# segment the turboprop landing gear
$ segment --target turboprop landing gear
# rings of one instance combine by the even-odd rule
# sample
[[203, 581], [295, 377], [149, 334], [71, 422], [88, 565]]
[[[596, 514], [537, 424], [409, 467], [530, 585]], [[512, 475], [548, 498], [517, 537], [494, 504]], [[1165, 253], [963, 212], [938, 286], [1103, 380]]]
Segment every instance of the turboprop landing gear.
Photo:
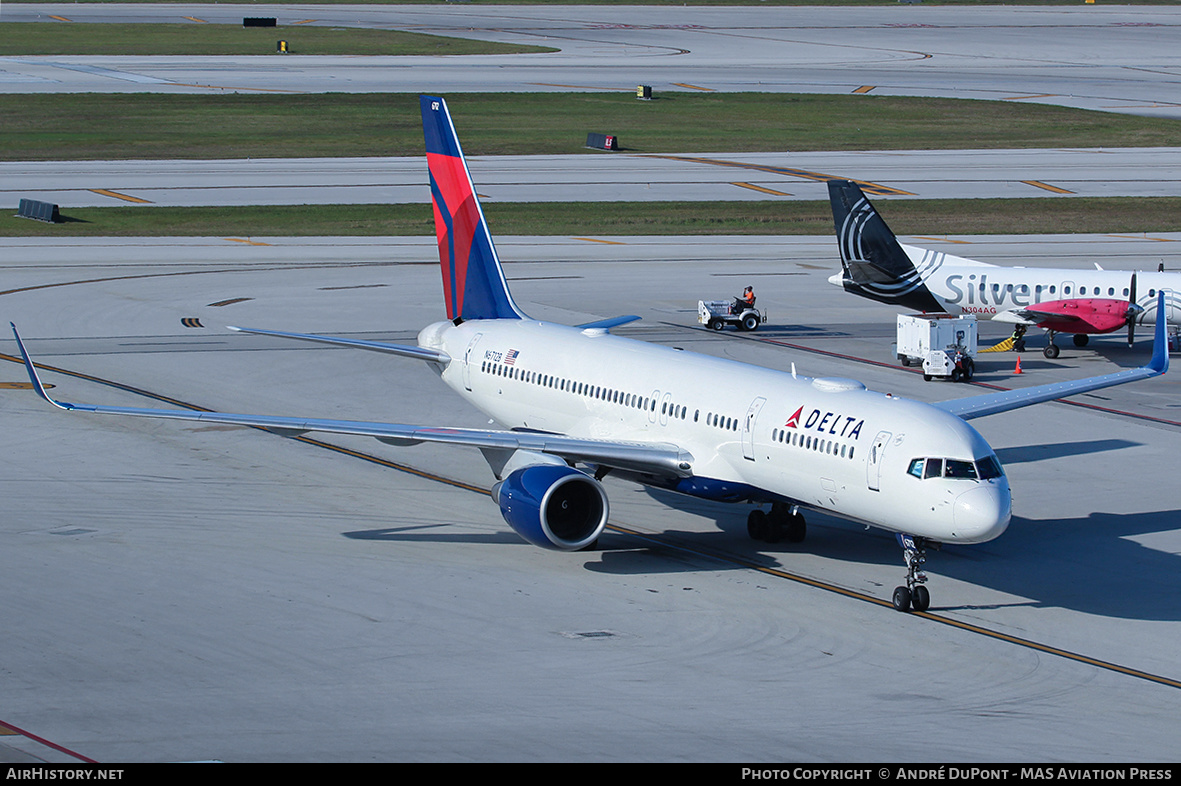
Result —
[[806, 522], [797, 505], [789, 505], [785, 503], [773, 503], [770, 513], [759, 509], [752, 510], [748, 516], [747, 526], [748, 534], [752, 539], [775, 544], [782, 539], [792, 543], [802, 542], [806, 535]]
[[902, 612], [913, 611], [926, 611], [930, 605], [930, 594], [925, 585], [927, 577], [922, 568], [925, 562], [927, 541], [923, 538], [899, 534], [897, 538], [904, 551], [904, 560], [907, 566], [906, 585], [897, 587], [893, 592], [892, 603], [895, 609]]
[[1060, 349], [1054, 343], [1055, 331], [1051, 330], [1047, 330], [1047, 337], [1049, 342], [1042, 352], [1046, 358], [1053, 359], [1058, 357], [1060, 353]]

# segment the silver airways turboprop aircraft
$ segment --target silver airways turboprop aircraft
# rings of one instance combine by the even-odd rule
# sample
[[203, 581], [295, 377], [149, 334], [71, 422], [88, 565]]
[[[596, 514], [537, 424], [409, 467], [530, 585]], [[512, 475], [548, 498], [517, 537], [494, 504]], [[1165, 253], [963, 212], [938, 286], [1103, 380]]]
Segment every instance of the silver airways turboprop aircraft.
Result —
[[[1017, 350], [1025, 348], [1020, 339], [1025, 327], [1039, 326], [1049, 333], [1044, 355], [1054, 359], [1060, 352], [1053, 339], [1057, 333], [1072, 333], [1075, 346], [1086, 346], [1090, 334], [1105, 334], [1126, 328], [1129, 345], [1133, 343], [1135, 325], [1153, 323], [1162, 318], [1172, 324], [1181, 323], [1181, 273], [1003, 267], [900, 243], [859, 187], [850, 181], [830, 180], [828, 186], [843, 270], [829, 281], [863, 297], [929, 313], [969, 314], [1019, 326]], [[1157, 307], [1157, 292], [1165, 293], [1165, 306]], [[1148, 294], [1138, 297], [1137, 285]]]
[[528, 542], [552, 549], [579, 550], [595, 545], [608, 520], [608, 499], [600, 480], [609, 473], [644, 484], [707, 499], [760, 504], [748, 517], [748, 531], [756, 539], [801, 541], [806, 529], [801, 509], [812, 508], [900, 534], [907, 568], [906, 584], [895, 589], [892, 603], [900, 610], [925, 610], [931, 604], [923, 566], [928, 543], [985, 543], [1003, 533], [1011, 517], [1010, 487], [993, 449], [965, 420], [1065, 396], [1163, 374], [1169, 362], [1160, 329], [1150, 365], [1087, 379], [928, 404], [870, 391], [856, 380], [810, 378], [614, 336], [608, 329], [636, 317], [622, 317], [574, 327], [535, 321], [524, 314], [510, 295], [444, 100], [424, 95], [420, 100], [448, 319], [424, 327], [413, 346], [239, 328], [254, 333], [357, 347], [424, 360], [449, 387], [505, 428], [487, 430], [62, 403], [50, 399], [22, 342], [16, 336], [34, 389], [48, 402], [64, 410], [256, 426], [289, 436], [312, 431], [372, 436], [392, 445], [440, 442], [479, 448], [498, 479], [491, 492], [508, 524]]

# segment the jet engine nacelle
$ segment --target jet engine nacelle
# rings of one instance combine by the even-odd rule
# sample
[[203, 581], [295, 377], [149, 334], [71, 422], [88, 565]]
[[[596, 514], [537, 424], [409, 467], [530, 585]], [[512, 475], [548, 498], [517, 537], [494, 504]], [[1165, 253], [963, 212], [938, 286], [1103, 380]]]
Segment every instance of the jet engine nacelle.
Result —
[[494, 489], [493, 495], [499, 504], [503, 517], [516, 532], [532, 544], [545, 548], [568, 551], [583, 549], [595, 542], [606, 525], [608, 514], [608, 500], [601, 484], [584, 473], [565, 465], [544, 464], [525, 467], [514, 471]]

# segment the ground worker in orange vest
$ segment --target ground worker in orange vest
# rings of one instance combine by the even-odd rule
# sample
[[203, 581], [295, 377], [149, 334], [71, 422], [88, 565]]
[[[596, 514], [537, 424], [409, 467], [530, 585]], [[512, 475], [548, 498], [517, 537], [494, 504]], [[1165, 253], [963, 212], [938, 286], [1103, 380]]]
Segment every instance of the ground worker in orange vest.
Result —
[[747, 309], [754, 307], [755, 297], [752, 286], [747, 286], [741, 296], [735, 298], [733, 309], [733, 314], [738, 314]]

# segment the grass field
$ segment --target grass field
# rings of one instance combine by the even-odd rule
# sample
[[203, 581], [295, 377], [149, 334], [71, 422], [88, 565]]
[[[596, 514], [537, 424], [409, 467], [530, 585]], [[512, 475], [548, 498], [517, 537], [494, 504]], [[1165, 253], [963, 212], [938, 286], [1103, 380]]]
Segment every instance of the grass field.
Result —
[[[871, 0], [753, 0], [673, 0], [562, 0], [563, 4], [580, 5], [704, 6], [865, 6], [871, 4]], [[461, 0], [468, 5], [553, 5], [553, 0]], [[1006, 0], [1005, 5], [1069, 6], [1079, 6], [1085, 0]], [[966, 6], [979, 5], [997, 5], [996, 0], [939, 0], [938, 5]], [[1122, 0], [1119, 5], [1174, 5], [1176, 0]], [[422, 4], [425, 0], [370, 0], [370, 4], [381, 5]], [[183, 3], [189, 0], [120, 0], [132, 3]], [[355, 4], [355, 0], [317, 0], [322, 4], [328, 5], [343, 4]], [[78, 3], [94, 3], [106, 2], [110, 0], [71, 0]]]
[[[214, 237], [345, 236], [433, 236], [434, 228], [430, 205], [334, 205], [192, 208], [129, 206], [125, 207], [61, 209], [66, 222], [52, 225], [0, 213], [0, 236], [210, 236]], [[833, 235], [832, 213], [827, 201], [759, 201], [753, 202], [521, 203], [488, 203], [483, 206], [492, 235], [606, 236], [679, 234]], [[1040, 199], [926, 200], [875, 200], [893, 231], [906, 235], [1089, 233], [1135, 233], [1177, 231], [1181, 198], [1046, 198]]]
[[[618, 134], [626, 150], [648, 152], [709, 152], [1074, 147], [1181, 146], [1181, 122], [1018, 103], [851, 95], [729, 94], [672, 94], [642, 103], [630, 94], [463, 94], [448, 97], [467, 154], [582, 153], [588, 128]], [[76, 95], [0, 96], [0, 160], [40, 160], [423, 155], [418, 96], [402, 94], [253, 95]], [[430, 235], [433, 229], [428, 205], [197, 208], [123, 207], [62, 210], [71, 221], [53, 226], [8, 216], [0, 217], [0, 235], [179, 235], [183, 236]], [[490, 226], [496, 234], [579, 235], [674, 234], [826, 234], [832, 231], [827, 203], [765, 202], [485, 205]], [[901, 234], [1176, 231], [1181, 199], [1053, 199], [892, 201], [888, 217]], [[741, 117], [742, 123], [718, 123], [718, 117]]]
[[[471, 93], [446, 96], [467, 154], [552, 154], [583, 153], [587, 132], [614, 134], [627, 151], [672, 153], [769, 151], [1181, 146], [1181, 121], [1013, 102], [853, 95], [812, 95], [769, 93], [662, 93], [651, 101], [637, 101], [633, 90], [601, 93]], [[424, 152], [417, 96], [408, 94], [182, 95], [147, 93], [0, 95], [0, 160], [81, 160], [147, 158], [235, 158], [416, 155]]]
[[[587, 132], [614, 134], [630, 152], [671, 153], [849, 150], [1181, 146], [1181, 122], [1015, 102], [846, 95], [659, 92], [653, 101], [637, 101], [631, 86], [597, 93], [452, 94], [447, 97], [467, 154], [582, 154]], [[423, 147], [417, 96], [404, 94], [240, 95], [214, 92], [199, 95], [139, 94], [0, 95], [0, 161], [422, 155]], [[280, 37], [298, 54], [464, 54], [499, 45], [386, 31], [300, 26], [249, 28], [221, 25], [92, 25], [0, 23], [0, 55], [136, 53], [205, 54], [272, 52]], [[434, 231], [428, 205], [219, 208], [124, 207], [75, 209], [64, 206], [67, 223], [52, 226], [0, 215], [0, 235], [177, 235], [181, 236], [430, 235]], [[674, 234], [827, 234], [833, 230], [826, 202], [685, 203], [485, 205], [489, 223], [496, 234], [581, 235]], [[1147, 232], [1174, 230], [1180, 199], [1073, 199], [904, 201], [891, 203], [888, 216], [900, 233]]]
[[277, 55], [279, 39], [287, 42], [287, 54], [314, 55], [457, 55], [522, 53], [556, 51], [547, 47], [522, 46], [380, 29], [322, 27], [313, 25], [286, 25], [274, 27], [244, 27], [240, 25], [208, 24], [192, 22], [170, 24], [68, 23], [0, 23], [0, 56], [45, 55]]

